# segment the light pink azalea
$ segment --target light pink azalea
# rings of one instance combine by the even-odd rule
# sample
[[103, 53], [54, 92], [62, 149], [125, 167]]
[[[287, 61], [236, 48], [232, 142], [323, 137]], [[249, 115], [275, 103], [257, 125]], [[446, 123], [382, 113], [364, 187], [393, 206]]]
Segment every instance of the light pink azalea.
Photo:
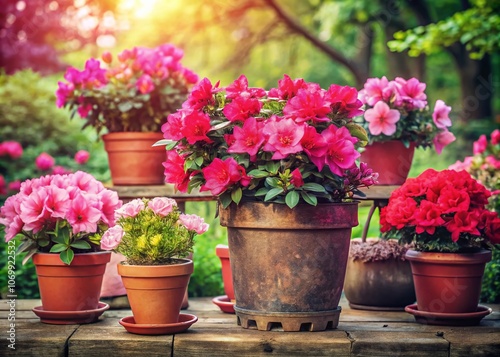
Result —
[[171, 198], [165, 197], [156, 197], [149, 201], [148, 202], [148, 207], [153, 210], [156, 214], [163, 217], [167, 216], [170, 212], [172, 212], [174, 206], [178, 206], [175, 200]]
[[279, 119], [275, 117], [268, 120], [265, 125], [263, 131], [266, 136], [267, 140], [263, 148], [264, 151], [273, 152], [272, 160], [282, 159], [286, 157], [290, 154], [296, 153], [302, 151], [303, 149], [300, 143], [304, 134], [305, 126], [297, 123], [292, 119]]
[[182, 214], [179, 216], [179, 220], [188, 230], [193, 231], [200, 235], [207, 231], [209, 227], [210, 226], [206, 223], [205, 223], [203, 218], [193, 214]]
[[392, 109], [384, 102], [380, 101], [375, 104], [375, 107], [365, 110], [365, 119], [369, 124], [369, 130], [372, 135], [380, 135], [382, 132], [384, 135], [391, 136], [396, 132], [397, 128], [396, 124], [400, 118], [400, 113], [398, 110]]
[[438, 133], [433, 140], [434, 146], [437, 153], [437, 154], [441, 154], [443, 148], [456, 140], [456, 138], [453, 133], [450, 132], [446, 130]]
[[142, 199], [134, 199], [125, 204], [115, 211], [115, 219], [119, 219], [121, 217], [135, 217], [143, 208], [144, 210], [144, 203]]
[[435, 104], [434, 111], [432, 115], [434, 123], [435, 123], [438, 128], [443, 129], [444, 129], [451, 126], [452, 124], [450, 117], [449, 119], [449, 114], [451, 111], [451, 106], [447, 106], [444, 101], [440, 100], [437, 100]]
[[486, 136], [484, 134], [480, 136], [478, 140], [473, 143], [473, 153], [474, 155], [481, 154], [486, 150], [488, 143]]
[[95, 232], [97, 229], [97, 224], [101, 217], [101, 213], [99, 209], [92, 207], [82, 194], [75, 196], [71, 202], [71, 206], [67, 213], [67, 219], [71, 226], [73, 234], [76, 234], [82, 232]]
[[396, 77], [394, 81], [396, 85], [398, 96], [397, 100], [396, 98], [397, 105], [402, 105], [408, 110], [420, 109], [424, 108], [427, 104], [427, 97], [425, 93], [426, 84], [421, 82], [415, 78], [410, 78], [408, 81], [400, 77]]
[[118, 225], [116, 225], [111, 227], [102, 235], [100, 243], [100, 246], [102, 250], [107, 250], [107, 251], [115, 249], [120, 243], [125, 233], [122, 227]]

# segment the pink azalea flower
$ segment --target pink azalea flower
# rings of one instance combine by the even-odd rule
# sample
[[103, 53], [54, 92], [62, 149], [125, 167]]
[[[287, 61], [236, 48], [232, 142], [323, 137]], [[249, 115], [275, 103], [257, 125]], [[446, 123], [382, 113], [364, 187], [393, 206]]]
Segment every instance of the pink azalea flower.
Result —
[[12, 159], [16, 159], [21, 157], [23, 154], [23, 149], [20, 143], [16, 141], [5, 141], [1, 143], [0, 144], [0, 156], [7, 155], [9, 155]]
[[206, 183], [200, 187], [200, 191], [210, 191], [214, 196], [218, 195], [235, 183], [239, 181], [246, 176], [243, 168], [238, 164], [234, 158], [231, 157], [224, 160], [217, 158], [214, 159], [209, 165], [201, 170], [206, 181]]
[[101, 218], [101, 214], [100, 210], [94, 207], [90, 206], [86, 200], [83, 195], [79, 194], [71, 202], [71, 206], [68, 211], [67, 216], [68, 221], [72, 227], [73, 234], [76, 234], [80, 232], [95, 232], [97, 229], [97, 224]]
[[480, 136], [478, 140], [473, 143], [473, 153], [474, 155], [481, 154], [486, 150], [488, 143], [486, 136], [484, 134]]
[[441, 129], [444, 129], [451, 126], [453, 124], [452, 123], [449, 117], [449, 113], [451, 112], [451, 108], [450, 106], [446, 106], [445, 102], [441, 100], [437, 100], [435, 105], [433, 115], [432, 113], [433, 120], [437, 127]]
[[500, 143], [500, 131], [498, 128], [491, 133], [491, 143], [492, 145], [496, 145]]
[[251, 157], [255, 156], [264, 142], [265, 138], [263, 132], [264, 124], [258, 121], [253, 117], [246, 120], [242, 128], [235, 126], [234, 129], [234, 141], [231, 145], [228, 150], [229, 153], [248, 153]]
[[453, 133], [450, 132], [446, 130], [439, 133], [436, 136], [433, 140], [436, 152], [439, 154], [442, 152], [443, 148], [451, 143], [456, 140], [456, 138]]
[[28, 231], [32, 230], [35, 234], [36, 233], [43, 229], [45, 222], [50, 218], [50, 214], [47, 211], [45, 205], [45, 200], [47, 197], [47, 189], [41, 189], [32, 192], [21, 204], [20, 208], [21, 208], [19, 216], [25, 224], [24, 229]]
[[167, 118], [167, 122], [163, 124], [161, 128], [163, 135], [165, 139], [174, 140], [181, 140], [183, 137], [182, 132], [183, 126], [184, 128], [183, 118], [186, 114], [191, 111], [187, 110], [181, 110], [171, 114]]
[[125, 233], [121, 226], [117, 225], [111, 227], [103, 234], [101, 238], [100, 245], [101, 249], [107, 251], [115, 249], [120, 243]]
[[186, 101], [183, 103], [182, 107], [188, 109], [198, 110], [202, 109], [205, 105], [211, 105], [215, 104], [213, 97], [213, 93], [218, 91], [219, 82], [218, 81], [214, 87], [208, 78], [203, 78], [198, 84], [194, 86]]
[[166, 162], [163, 163], [164, 168], [165, 182], [170, 183], [175, 185], [175, 189], [179, 190], [181, 192], [186, 192], [187, 190], [190, 175], [186, 173], [184, 167], [185, 161], [175, 150], [167, 151], [167, 157]]
[[117, 219], [121, 217], [134, 217], [138, 215], [140, 211], [144, 209], [145, 205], [142, 199], [134, 199], [125, 204], [120, 208], [115, 211], [115, 219]]
[[4, 176], [0, 174], [0, 195], [6, 195], [7, 193], [7, 187]]
[[144, 74], [137, 80], [136, 85], [137, 90], [142, 94], [146, 94], [152, 92], [155, 88], [155, 86], [152, 79], [149, 75], [145, 74]]
[[299, 89], [296, 96], [290, 99], [285, 106], [283, 110], [285, 117], [294, 119], [297, 123], [301, 123], [310, 120], [314, 122], [322, 122], [331, 120], [327, 116], [327, 114], [331, 113], [330, 102], [324, 97], [325, 90], [312, 90]]
[[50, 213], [51, 217], [56, 218], [65, 218], [67, 212], [70, 206], [69, 194], [66, 190], [59, 188], [55, 186], [50, 186], [46, 188], [47, 195], [44, 202], [45, 207], [43, 208]]
[[227, 98], [231, 99], [240, 98], [263, 98], [266, 94], [265, 90], [258, 88], [248, 88], [248, 78], [244, 75], [242, 75], [230, 85], [225, 88]]
[[66, 83], [59, 81], [58, 84], [58, 88], [56, 91], [56, 106], [61, 109], [65, 105], [67, 98], [71, 97], [73, 94], [75, 87], [73, 83]]
[[90, 104], [81, 104], [77, 109], [77, 111], [80, 117], [82, 118], [86, 118], [92, 109], [92, 105]]
[[226, 116], [229, 121], [234, 122], [238, 121], [245, 122], [250, 116], [259, 114], [262, 107], [262, 103], [258, 99], [252, 98], [236, 98], [230, 103], [225, 106], [222, 113]]
[[376, 103], [380, 101], [384, 101], [387, 103], [393, 101], [397, 94], [395, 82], [389, 82], [385, 76], [381, 78], [370, 78], [365, 82], [364, 87], [359, 93], [359, 97], [362, 102], [368, 105], [373, 107]]
[[213, 141], [206, 136], [211, 127], [210, 118], [206, 113], [194, 111], [186, 115], [184, 119], [184, 126], [181, 131], [184, 136], [190, 145], [196, 143], [194, 142], [203, 141], [209, 143]]
[[110, 64], [112, 61], [112, 54], [108, 51], [104, 51], [101, 56], [101, 58], [105, 63]]
[[191, 84], [195, 84], [198, 82], [199, 78], [197, 74], [191, 70], [186, 68], [182, 68], [181, 70], [182, 74], [187, 82]]
[[269, 97], [274, 98], [278, 98], [283, 100], [287, 100], [293, 97], [297, 94], [298, 90], [302, 88], [307, 88], [307, 84], [304, 80], [300, 78], [293, 81], [288, 75], [284, 74], [284, 78], [278, 81], [278, 88], [273, 88], [269, 90]]
[[105, 189], [103, 184], [95, 179], [92, 175], [86, 172], [82, 171], [78, 171], [72, 175], [68, 185], [75, 186], [79, 189], [88, 193], [92, 193], [96, 194], [100, 192]]
[[393, 135], [396, 131], [396, 124], [400, 118], [400, 114], [398, 110], [392, 109], [384, 102], [380, 101], [375, 104], [375, 107], [365, 110], [365, 119], [369, 124], [369, 130], [372, 135], [379, 135], [382, 133], [388, 136]]
[[297, 167], [291, 174], [292, 175], [291, 182], [296, 188], [302, 187], [304, 184], [304, 183], [301, 172], [300, 171]]
[[306, 125], [304, 135], [301, 141], [301, 144], [304, 150], [312, 162], [318, 167], [323, 167], [324, 161], [324, 157], [326, 153], [327, 149], [327, 144], [325, 139], [322, 135], [317, 132], [315, 127]]
[[[361, 155], [356, 150], [354, 146], [353, 139], [350, 135], [348, 130], [344, 126], [338, 129], [332, 125], [323, 131], [322, 134], [327, 144], [327, 151], [325, 157], [325, 162], [333, 173], [342, 177], [344, 175], [343, 171], [351, 167], [355, 164], [355, 160]], [[317, 168], [322, 171], [322, 166]]]
[[54, 166], [55, 161], [53, 157], [48, 154], [44, 152], [43, 152], [36, 158], [35, 163], [38, 169], [44, 171], [48, 170]]
[[[21, 182], [20, 180], [16, 180], [11, 182], [8, 184], [8, 190], [11, 191], [18, 191], [20, 190]], [[1, 185], [1, 178], [0, 180], [0, 187]]]
[[395, 82], [399, 98], [397, 100], [402, 102], [402, 106], [403, 104], [407, 110], [413, 110], [417, 108], [420, 109], [424, 108], [427, 104], [426, 96], [425, 92], [426, 84], [421, 82], [417, 79], [413, 78], [406, 80], [400, 77], [396, 77], [394, 81]]
[[55, 175], [62, 175], [70, 173], [70, 171], [64, 167], [59, 165], [57, 165], [52, 167], [52, 174]]
[[88, 151], [84, 150], [80, 150], [75, 154], [74, 159], [76, 163], [81, 165], [85, 164], [89, 160], [90, 154]]
[[193, 231], [200, 235], [207, 231], [209, 227], [210, 226], [206, 223], [205, 223], [203, 218], [193, 214], [182, 214], [179, 216], [179, 220], [188, 230]]
[[101, 211], [102, 213], [101, 218], [103, 222], [109, 226], [113, 226], [115, 223], [115, 210], [122, 206], [122, 202], [119, 197], [116, 191], [108, 190], [107, 189], [99, 192], [99, 200], [101, 203]]
[[453, 164], [448, 167], [449, 170], [460, 171], [464, 170], [467, 171], [470, 167], [472, 163], [473, 159], [473, 157], [469, 156], [467, 158], [466, 156], [463, 162], [462, 162], [458, 160]]
[[172, 212], [174, 206], [178, 206], [175, 200], [171, 198], [163, 197], [156, 197], [149, 201], [148, 202], [148, 207], [154, 211], [157, 215], [165, 217], [166, 216], [171, 212]]
[[263, 150], [271, 152], [275, 152], [272, 157], [273, 160], [282, 159], [286, 157], [290, 154], [296, 153], [302, 151], [303, 149], [300, 143], [305, 131], [304, 125], [297, 124], [293, 119], [282, 119], [278, 121], [276, 117], [273, 119], [269, 119], [266, 123], [263, 130], [264, 134], [268, 139], [267, 143], [264, 145]]
[[358, 92], [355, 88], [347, 86], [341, 86], [332, 84], [327, 91], [325, 95], [325, 99], [331, 103], [331, 107], [332, 111], [336, 117], [343, 118], [352, 118], [363, 113], [363, 110], [360, 109], [363, 104], [358, 98]]

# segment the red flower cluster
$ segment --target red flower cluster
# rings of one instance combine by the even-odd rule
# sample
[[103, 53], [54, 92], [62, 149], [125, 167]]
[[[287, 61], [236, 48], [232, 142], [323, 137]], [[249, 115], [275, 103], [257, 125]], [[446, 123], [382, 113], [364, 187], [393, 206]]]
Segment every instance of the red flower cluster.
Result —
[[385, 233], [403, 233], [403, 242], [415, 241], [417, 249], [430, 250], [455, 251], [462, 248], [485, 247], [500, 243], [500, 219], [496, 213], [485, 208], [492, 193], [475, 180], [465, 171], [444, 170], [439, 172], [432, 169], [428, 169], [416, 178], [410, 178], [398, 189], [393, 192], [389, 200], [389, 204], [381, 210], [381, 231]]
[[361, 113], [361, 104], [355, 88], [333, 84], [327, 89], [323, 89], [316, 83], [309, 83], [301, 79], [292, 80], [287, 74], [278, 83], [278, 87], [267, 91], [261, 88], [249, 87], [247, 78], [243, 75], [226, 88], [219, 88], [219, 82], [214, 85], [206, 78], [193, 88], [182, 109], [171, 115], [161, 129], [168, 142], [165, 166], [166, 182], [175, 184], [179, 190], [184, 191], [199, 186], [201, 191], [210, 191], [214, 196], [228, 192], [229, 201], [239, 202], [242, 187], [253, 198], [262, 196], [265, 201], [289, 195], [289, 206], [294, 206], [301, 196], [309, 204], [316, 204], [316, 197], [322, 197], [329, 201], [338, 201], [351, 196], [347, 194], [358, 187], [371, 185], [377, 177], [364, 165], [361, 170], [355, 162], [359, 155], [356, 149], [360, 141], [367, 141], [364, 130], [351, 119]]

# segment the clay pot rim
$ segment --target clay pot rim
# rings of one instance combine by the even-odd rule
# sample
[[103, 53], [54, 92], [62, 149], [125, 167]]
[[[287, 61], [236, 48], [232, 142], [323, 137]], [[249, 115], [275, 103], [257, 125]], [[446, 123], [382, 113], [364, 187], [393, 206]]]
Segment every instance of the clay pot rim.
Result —
[[[120, 262], [117, 267], [119, 275], [129, 277], [142, 277], [146, 275], [149, 277], [163, 277], [170, 276], [185, 275], [192, 274], [194, 270], [193, 261], [189, 259], [185, 258], [176, 258], [180, 263], [173, 264], [153, 265], [131, 265], [124, 261]], [[147, 271], [147, 274], [143, 273]]]
[[117, 140], [117, 137], [123, 138], [123, 139], [127, 140], [130, 138], [136, 138], [140, 136], [140, 137], [145, 138], [155, 138], [159, 136], [163, 137], [163, 134], [160, 132], [150, 132], [128, 131], [119, 131], [117, 132], [110, 132], [106, 134], [102, 134], [101, 136], [103, 139], [108, 138], [108, 139]]
[[470, 264], [485, 263], [490, 261], [492, 256], [491, 250], [483, 249], [477, 252], [469, 253], [460, 253], [438, 252], [430, 252], [418, 251], [413, 249], [409, 249], [406, 253], [406, 259], [413, 262], [428, 262], [452, 264]]
[[[59, 253], [52, 253], [38, 252], [34, 254], [32, 258], [35, 265], [65, 266], [82, 266], [95, 265], [106, 264], [110, 261], [111, 255], [111, 251], [99, 251], [97, 252], [74, 253], [74, 258], [70, 265], [68, 265], [61, 261]], [[94, 260], [91, 262], [87, 261], [89, 260]], [[44, 261], [40, 261], [41, 258]], [[89, 258], [87, 259], [82, 259], [83, 258]]]

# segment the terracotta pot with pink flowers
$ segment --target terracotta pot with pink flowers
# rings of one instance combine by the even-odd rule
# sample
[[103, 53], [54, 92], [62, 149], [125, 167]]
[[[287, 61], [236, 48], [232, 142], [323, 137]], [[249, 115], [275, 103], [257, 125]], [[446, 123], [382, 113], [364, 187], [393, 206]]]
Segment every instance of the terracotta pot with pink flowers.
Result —
[[17, 235], [21, 238], [20, 252], [27, 252], [24, 261], [32, 257], [37, 270], [42, 305], [33, 309], [42, 322], [54, 324], [65, 324], [94, 322], [109, 306], [99, 301], [102, 280], [106, 265], [110, 258], [110, 253], [101, 251], [100, 244], [100, 235], [110, 226], [115, 224], [114, 211], [122, 205], [116, 192], [107, 189], [90, 174], [80, 171], [70, 174], [50, 175], [25, 181], [21, 185], [19, 193], [9, 197], [0, 211], [0, 223], [5, 226], [5, 238], [8, 243]]
[[413, 273], [417, 304], [407, 306], [406, 311], [413, 314], [419, 322], [433, 324], [456, 325], [474, 325], [491, 312], [489, 308], [478, 304], [485, 265], [491, 258], [491, 249], [500, 247], [500, 219], [497, 213], [486, 208], [491, 192], [464, 171], [447, 170], [439, 171], [428, 169], [416, 178], [410, 178], [398, 189], [394, 191], [389, 200], [389, 204], [381, 210], [382, 232], [389, 236], [399, 237], [403, 243], [413, 243], [415, 248], [407, 251], [406, 257], [410, 262]]
[[443, 148], [455, 140], [454, 136], [448, 129], [452, 124], [449, 116], [451, 108], [441, 100], [437, 100], [432, 111], [429, 107], [425, 91], [426, 85], [415, 78], [406, 80], [399, 77], [391, 81], [384, 77], [380, 78], [369, 78], [360, 92], [360, 99], [366, 108], [362, 117], [358, 117], [357, 121], [364, 127], [368, 134], [368, 144], [361, 153], [361, 160], [367, 163], [374, 171], [379, 173], [378, 185], [401, 185], [406, 179], [411, 168], [415, 148], [425, 148], [433, 146], [438, 154], [442, 153]]
[[197, 320], [196, 316], [188, 314], [179, 314], [193, 268], [193, 261], [186, 258], [192, 250], [195, 235], [204, 233], [209, 227], [201, 217], [181, 213], [175, 200], [164, 197], [156, 197], [152, 199], [135, 199], [125, 204], [116, 211], [117, 224], [105, 232], [101, 240], [101, 249], [112, 250], [123, 255], [126, 260], [118, 264], [118, 272], [125, 288], [133, 315], [120, 320], [120, 324], [124, 326], [129, 332], [141, 334], [162, 334], [180, 332], [186, 329]]
[[59, 82], [57, 93], [57, 107], [66, 107], [72, 110], [72, 116], [77, 112], [85, 122], [84, 127], [91, 126], [102, 136], [108, 156], [112, 181], [114, 185], [163, 185], [163, 168], [162, 163], [165, 159], [165, 148], [153, 147], [154, 143], [162, 137], [160, 129], [167, 115], [180, 108], [190, 89], [198, 80], [197, 75], [182, 65], [183, 51], [171, 44], [163, 44], [155, 48], [137, 47], [125, 50], [118, 54], [115, 61], [109, 51], [102, 54], [102, 61], [92, 58], [87, 61], [82, 71], [72, 67], [68, 69], [64, 77], [66, 82]]

